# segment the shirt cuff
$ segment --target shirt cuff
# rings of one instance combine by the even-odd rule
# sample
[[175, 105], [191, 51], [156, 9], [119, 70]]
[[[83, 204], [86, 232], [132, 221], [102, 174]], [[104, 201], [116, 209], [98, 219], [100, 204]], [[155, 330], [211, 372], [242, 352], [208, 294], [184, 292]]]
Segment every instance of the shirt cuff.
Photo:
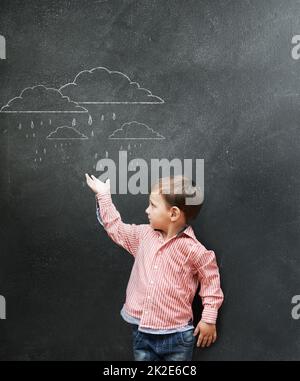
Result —
[[217, 317], [218, 313], [218, 310], [214, 308], [208, 307], [204, 307], [202, 314], [201, 320], [204, 322], [211, 324], [216, 324]]
[[110, 191], [104, 191], [106, 192], [97, 193], [95, 196], [96, 201], [99, 202], [100, 206], [103, 206], [111, 204], [112, 200]]

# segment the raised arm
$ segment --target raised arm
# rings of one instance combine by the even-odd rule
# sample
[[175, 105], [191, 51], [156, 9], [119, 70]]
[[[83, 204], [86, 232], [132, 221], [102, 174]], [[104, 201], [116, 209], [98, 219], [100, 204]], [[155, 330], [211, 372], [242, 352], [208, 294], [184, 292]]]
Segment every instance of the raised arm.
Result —
[[99, 221], [106, 231], [109, 237], [117, 244], [122, 247], [134, 256], [136, 256], [137, 250], [144, 234], [148, 226], [147, 224], [142, 224], [138, 225], [134, 224], [127, 224], [123, 222], [120, 215], [112, 201], [110, 190], [110, 183], [109, 179], [104, 183], [95, 177], [94, 176], [90, 177], [86, 174], [87, 185], [94, 191], [96, 200], [97, 214], [98, 221]]

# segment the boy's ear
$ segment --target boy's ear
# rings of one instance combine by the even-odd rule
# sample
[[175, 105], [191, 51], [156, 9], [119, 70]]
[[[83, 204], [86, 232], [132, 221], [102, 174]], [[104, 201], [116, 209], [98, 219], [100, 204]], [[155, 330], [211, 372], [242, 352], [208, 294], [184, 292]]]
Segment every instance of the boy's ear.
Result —
[[181, 212], [179, 208], [176, 206], [172, 206], [170, 209], [170, 214], [171, 218], [175, 218], [175, 220], [180, 217], [180, 212]]

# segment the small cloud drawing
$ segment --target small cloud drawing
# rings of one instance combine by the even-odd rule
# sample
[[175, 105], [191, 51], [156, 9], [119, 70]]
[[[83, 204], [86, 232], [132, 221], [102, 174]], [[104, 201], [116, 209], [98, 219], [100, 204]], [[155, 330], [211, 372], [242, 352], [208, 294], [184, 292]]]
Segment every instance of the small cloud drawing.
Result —
[[132, 139], [130, 140], [139, 139], [150, 139], [161, 140], [166, 138], [145, 124], [134, 121], [131, 122], [125, 123], [121, 126], [121, 128], [114, 131], [109, 137], [109, 139]]
[[132, 82], [128, 76], [121, 72], [115, 71], [111, 71], [104, 67], [97, 67], [90, 70], [84, 70], [77, 74], [72, 82], [64, 85], [59, 89], [63, 94], [80, 104], [159, 104], [164, 103], [163, 99], [155, 95], [153, 95], [151, 91], [140, 86], [140, 84], [136, 82]]
[[59, 90], [52, 88], [48, 88], [43, 85], [36, 85], [38, 86], [29, 87], [23, 90], [19, 96], [12, 99], [0, 109], [0, 112], [5, 113], [75, 113], [85, 113], [89, 111], [77, 103], [72, 101], [66, 96], [63, 95]]
[[46, 139], [61, 140], [80, 139], [88, 139], [88, 137], [78, 131], [73, 127], [65, 126], [60, 126], [62, 127], [57, 127], [57, 129], [49, 134]]

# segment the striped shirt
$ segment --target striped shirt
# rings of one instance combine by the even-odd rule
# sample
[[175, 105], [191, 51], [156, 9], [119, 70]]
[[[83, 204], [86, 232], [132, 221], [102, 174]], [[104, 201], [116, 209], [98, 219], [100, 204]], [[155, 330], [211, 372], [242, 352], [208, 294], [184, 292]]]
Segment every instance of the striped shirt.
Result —
[[218, 310], [223, 302], [224, 296], [220, 286], [219, 270], [216, 261], [215, 253], [211, 250], [207, 250], [196, 238], [191, 226], [187, 225], [183, 230], [168, 240], [164, 240], [161, 231], [155, 230], [148, 224], [127, 224], [123, 222], [120, 215], [112, 201], [110, 191], [96, 194], [96, 200], [102, 224], [110, 238], [117, 244], [129, 252], [135, 258], [126, 292], [126, 299], [123, 309], [125, 315], [136, 319], [139, 323], [140, 330], [172, 330], [182, 327], [186, 327], [193, 318], [192, 304], [199, 282], [201, 286], [199, 293], [203, 304], [202, 321], [215, 324], [217, 318]]

